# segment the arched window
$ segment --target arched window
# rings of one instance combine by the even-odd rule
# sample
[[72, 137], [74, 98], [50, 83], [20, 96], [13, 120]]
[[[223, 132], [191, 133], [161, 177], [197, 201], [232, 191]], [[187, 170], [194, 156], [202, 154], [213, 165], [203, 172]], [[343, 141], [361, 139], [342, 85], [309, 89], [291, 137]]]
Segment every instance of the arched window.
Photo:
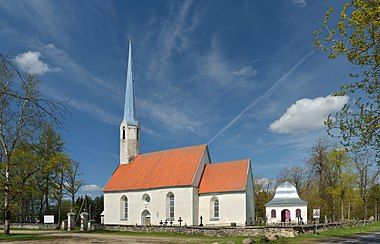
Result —
[[213, 212], [214, 218], [219, 218], [219, 202], [217, 198], [214, 202], [213, 207]]
[[219, 199], [215, 196], [210, 199], [210, 219], [211, 221], [215, 221], [219, 220], [220, 213], [219, 204]]
[[123, 137], [121, 138], [125, 139], [125, 135], [126, 137], [125, 132], [125, 128], [124, 126], [122, 130], [124, 131], [122, 131]]
[[276, 211], [277, 210], [273, 209], [271, 211], [271, 218], [276, 218]]
[[170, 191], [167, 195], [166, 199], [167, 203], [167, 220], [173, 220], [176, 218], [174, 217], [175, 211], [175, 198], [173, 193], [171, 192]]
[[301, 210], [300, 209], [296, 209], [296, 217], [301, 217]]
[[121, 198], [121, 202], [120, 207], [121, 205], [120, 215], [122, 220], [128, 220], [128, 198], [126, 196], [122, 196]]

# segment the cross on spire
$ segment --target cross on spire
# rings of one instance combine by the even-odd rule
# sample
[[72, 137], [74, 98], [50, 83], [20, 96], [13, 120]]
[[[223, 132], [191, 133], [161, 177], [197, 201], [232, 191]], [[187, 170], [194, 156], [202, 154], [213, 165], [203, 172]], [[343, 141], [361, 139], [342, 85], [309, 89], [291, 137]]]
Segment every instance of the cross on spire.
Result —
[[129, 45], [128, 64], [127, 69], [126, 88], [125, 97], [124, 112], [123, 121], [124, 121], [129, 125], [136, 125], [139, 123], [136, 121], [135, 114], [135, 98], [134, 85], [134, 81], [132, 61], [132, 40], [130, 37], [129, 41]]

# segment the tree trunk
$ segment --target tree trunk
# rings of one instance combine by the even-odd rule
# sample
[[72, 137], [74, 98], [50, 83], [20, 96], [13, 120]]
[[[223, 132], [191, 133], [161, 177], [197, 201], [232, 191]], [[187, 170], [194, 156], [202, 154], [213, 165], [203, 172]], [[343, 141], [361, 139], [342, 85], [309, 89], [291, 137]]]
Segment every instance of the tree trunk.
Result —
[[44, 205], [45, 203], [45, 209], [44, 214], [49, 214], [49, 177], [50, 176], [46, 177], [45, 182], [45, 200]]
[[332, 219], [334, 223], [336, 220], [335, 215], [336, 217], [335, 212], [336, 214], [336, 209], [334, 200], [333, 199], [332, 206]]
[[344, 203], [345, 202], [341, 201], [341, 220], [343, 223], [344, 219]]
[[71, 197], [71, 209], [70, 207], [71, 210], [69, 211], [74, 212], [75, 198], [75, 194], [72, 194]]
[[4, 219], [4, 233], [5, 235], [9, 235], [10, 233], [10, 223], [11, 219], [10, 200], [10, 191], [9, 186], [10, 188], [9, 177], [9, 167], [8, 163], [6, 163], [5, 176], [5, 192]]
[[347, 203], [349, 204], [348, 207], [348, 211], [347, 216], [348, 220], [350, 220], [351, 208], [351, 202]]
[[61, 202], [59, 202], [58, 205], [58, 222], [57, 225], [59, 229], [61, 226]]
[[39, 220], [40, 222], [43, 218], [43, 214], [44, 200], [44, 196], [42, 195], [40, 199], [39, 214]]

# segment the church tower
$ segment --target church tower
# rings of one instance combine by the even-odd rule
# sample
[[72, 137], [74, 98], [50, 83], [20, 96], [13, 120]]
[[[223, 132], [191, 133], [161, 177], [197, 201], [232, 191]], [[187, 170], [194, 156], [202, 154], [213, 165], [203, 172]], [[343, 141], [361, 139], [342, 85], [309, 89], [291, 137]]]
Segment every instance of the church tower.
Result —
[[129, 47], [128, 62], [127, 71], [126, 88], [125, 97], [124, 112], [123, 119], [120, 125], [120, 164], [128, 164], [133, 158], [139, 154], [139, 140], [140, 126], [138, 121], [136, 121], [135, 114], [135, 101], [134, 82], [132, 60], [132, 43], [130, 39], [129, 43]]

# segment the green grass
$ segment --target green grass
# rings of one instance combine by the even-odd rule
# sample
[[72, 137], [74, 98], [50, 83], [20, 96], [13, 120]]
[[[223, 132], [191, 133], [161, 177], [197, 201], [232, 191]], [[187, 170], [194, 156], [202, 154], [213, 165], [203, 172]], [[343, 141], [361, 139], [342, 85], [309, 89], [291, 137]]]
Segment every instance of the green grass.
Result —
[[[213, 243], [211, 242], [225, 243], [233, 241], [235, 243], [241, 243], [246, 237], [238, 237], [234, 236], [226, 237], [211, 237], [194, 234], [189, 235], [181, 233], [156, 232], [152, 233], [140, 232], [118, 231], [113, 231], [100, 230], [96, 231], [87, 231], [87, 233], [93, 233], [115, 235], [122, 235], [135, 237], [168, 238], [174, 238], [185, 239], [189, 243]], [[273, 243], [291, 243], [314, 242], [319, 240], [328, 239], [340, 238], [362, 233], [366, 233], [376, 231], [380, 231], [380, 222], [369, 225], [363, 226], [350, 227], [321, 231], [317, 234], [303, 234], [293, 238], [281, 238]], [[8, 236], [0, 235], [0, 241], [17, 241], [40, 240], [48, 240], [57, 237], [52, 237], [43, 233], [31, 233], [29, 234], [12, 234]], [[255, 243], [264, 243], [263, 239], [258, 237], [253, 239]], [[83, 233], [79, 231], [74, 232]]]
[[0, 234], [0, 242], [7, 241], [20, 241], [37, 240], [45, 240], [52, 239], [52, 237], [46, 236], [44, 236], [40, 234], [12, 234], [8, 235]]
[[343, 228], [333, 229], [322, 231], [321, 231], [317, 234], [303, 234], [293, 238], [282, 238], [274, 242], [277, 243], [283, 243], [306, 242], [311, 242], [319, 240], [335, 238], [340, 238], [350, 236], [357, 234], [366, 233], [377, 231], [380, 231], [380, 222], [364, 226], [347, 227]]
[[[245, 239], [248, 237], [238, 237], [234, 236], [228, 237], [212, 237], [194, 234], [173, 233], [163, 232], [152, 232], [148, 233], [144, 232], [140, 232], [118, 231], [114, 231], [100, 230], [98, 231], [92, 231], [89, 233], [97, 233], [115, 235], [121, 235], [137, 237], [141, 237], [172, 238], [176, 238], [185, 239], [190, 243], [200, 243], [198, 242], [207, 243], [217, 242], [222, 243], [227, 243], [228, 241], [232, 241], [236, 243], [240, 243]], [[254, 240], [257, 241], [261, 240], [261, 238], [258, 238]]]

